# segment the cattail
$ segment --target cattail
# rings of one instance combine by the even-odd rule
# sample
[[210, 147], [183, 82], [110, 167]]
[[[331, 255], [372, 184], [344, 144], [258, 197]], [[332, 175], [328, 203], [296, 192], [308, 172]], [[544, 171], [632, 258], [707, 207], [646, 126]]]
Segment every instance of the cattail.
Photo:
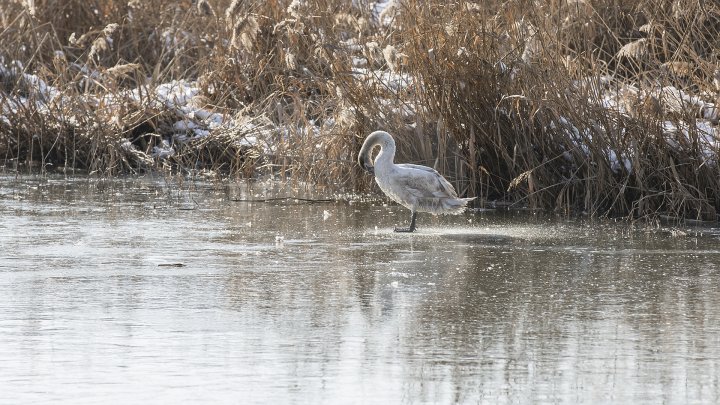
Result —
[[398, 53], [395, 47], [391, 45], [389, 45], [384, 48], [383, 53], [384, 58], [387, 65], [391, 72], [397, 72], [398, 68], [397, 63], [397, 57]]
[[286, 52], [285, 59], [286, 65], [289, 69], [294, 70], [298, 69], [297, 68], [297, 64], [295, 55], [289, 52]]
[[337, 114], [336, 119], [336, 124], [339, 128], [344, 129], [348, 129], [354, 127], [357, 123], [356, 113], [352, 109], [343, 107]]
[[647, 41], [644, 37], [635, 41], [629, 43], [623, 46], [617, 53], [617, 57], [620, 58], [624, 57], [635, 60], [643, 59], [648, 56], [648, 48]]
[[52, 61], [55, 71], [59, 72], [66, 71], [68, 63], [67, 57], [65, 53], [60, 50], [56, 50], [53, 57]]
[[129, 63], [127, 64], [117, 65], [113, 67], [106, 70], [105, 73], [108, 76], [116, 78], [122, 76], [126, 76], [128, 73], [136, 71], [141, 69], [141, 65], [134, 63]]
[[364, 49], [363, 49], [365, 56], [370, 64], [381, 64], [384, 59], [383, 52], [380, 48], [377, 42], [372, 41], [367, 43], [366, 42]]
[[[92, 59], [94, 57], [110, 49], [113, 41], [112, 36], [117, 29], [119, 28], [119, 24], [111, 23], [106, 26], [102, 31], [102, 35], [96, 38], [93, 42], [88, 57]], [[85, 35], [75, 42], [77, 43], [81, 43]], [[71, 34], [71, 39], [73, 37]]]
[[539, 58], [543, 51], [543, 44], [541, 38], [541, 34], [540, 30], [530, 23], [523, 23], [517, 27], [524, 40], [524, 49], [521, 57], [522, 61], [528, 64], [535, 62]]
[[334, 22], [336, 26], [346, 25], [351, 27], [355, 26], [357, 21], [355, 17], [349, 14], [345, 13], [339, 13], [334, 16]]
[[464, 4], [466, 12], [467, 11], [477, 13], [481, 13], [484, 9], [480, 4], [467, 2]]
[[[398, 6], [394, 0], [390, 0], [387, 4], [385, 8], [379, 13], [378, 20], [381, 25], [389, 25], [394, 18], [398, 10]], [[391, 20], [386, 23], [387, 19]]]
[[25, 0], [23, 3], [23, 5], [31, 16], [35, 16], [36, 14], [35, 0]]
[[91, 59], [96, 56], [108, 50], [110, 46], [105, 36], [99, 36], [92, 44], [88, 57]]
[[321, 46], [316, 46], [313, 51], [313, 55], [316, 59], [317, 60], [323, 64], [330, 64], [332, 59], [338, 59], [336, 58], [331, 56], [325, 46], [319, 45]]
[[370, 25], [369, 21], [365, 18], [361, 17], [357, 19], [357, 29], [359, 33], [362, 33], [368, 31], [370, 27]]
[[233, 33], [231, 41], [231, 44], [234, 48], [248, 50], [252, 49], [255, 40], [260, 30], [257, 20], [252, 15], [238, 20], [233, 27]]
[[293, 0], [290, 4], [287, 9], [287, 13], [288, 13], [293, 17], [299, 20], [303, 18], [306, 14], [306, 10], [307, 6], [304, 0]]
[[199, 0], [196, 5], [196, 9], [198, 13], [198, 14], [208, 16], [216, 16], [215, 11], [207, 0]]
[[649, 35], [650, 34], [662, 33], [663, 29], [663, 27], [653, 21], [651, 21], [647, 23], [642, 25], [638, 28], [638, 31], [642, 32]]
[[451, 37], [456, 36], [458, 35], [459, 29], [457, 23], [452, 22], [447, 24], [444, 27], [446, 34]]
[[233, 0], [229, 7], [226, 10], [226, 11], [225, 15], [228, 26], [233, 26], [233, 22], [234, 18], [235, 15], [239, 14], [240, 9], [242, 2], [242, 0]]
[[91, 38], [95, 38], [101, 31], [94, 30], [86, 33], [77, 38], [76, 33], [73, 32], [68, 39], [68, 43], [73, 46], [83, 47], [89, 42]]
[[119, 24], [115, 23], [109, 23], [103, 30], [103, 32], [107, 37], [111, 37], [114, 33], [119, 27]]
[[636, 111], [647, 117], [659, 118], [662, 117], [663, 109], [661, 104], [657, 97], [647, 94], [640, 100], [640, 104]]
[[334, 24], [336, 27], [349, 28], [354, 30], [360, 34], [364, 32], [369, 29], [368, 21], [363, 17], [356, 17], [350, 14], [344, 13], [339, 13], [334, 16]]

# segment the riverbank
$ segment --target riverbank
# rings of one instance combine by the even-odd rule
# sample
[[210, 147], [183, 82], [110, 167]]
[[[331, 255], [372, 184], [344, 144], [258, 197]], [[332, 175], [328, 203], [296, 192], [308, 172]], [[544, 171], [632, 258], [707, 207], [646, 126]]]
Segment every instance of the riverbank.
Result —
[[307, 2], [172, 1], [162, 0], [88, 3], [75, 0], [57, 3], [14, 1], [0, 11], [0, 142], [0, 157], [11, 167], [35, 166], [60, 171], [79, 169], [100, 175], [158, 170], [224, 176], [292, 178], [346, 191], [368, 191], [374, 186], [354, 162], [364, 135], [381, 128], [397, 136], [400, 160], [431, 165], [450, 178], [461, 194], [520, 206], [596, 216], [663, 216], [716, 220], [720, 190], [718, 159], [718, 98], [720, 82], [717, 47], [720, 7], [692, 0], [658, 3], [643, 0], [622, 3], [595, 1], [453, 3], [408, 1], [383, 1], [352, 4], [335, 0]]

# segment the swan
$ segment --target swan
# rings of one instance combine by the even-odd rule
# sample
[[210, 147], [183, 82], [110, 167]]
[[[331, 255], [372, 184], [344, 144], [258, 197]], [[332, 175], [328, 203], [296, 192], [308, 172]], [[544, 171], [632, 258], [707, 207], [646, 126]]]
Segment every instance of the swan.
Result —
[[[417, 212], [428, 212], [434, 214], [460, 214], [465, 210], [467, 203], [475, 198], [458, 198], [456, 191], [450, 183], [434, 169], [426, 166], [411, 164], [395, 164], [394, 159], [396, 147], [393, 137], [385, 131], [376, 131], [368, 135], [363, 144], [358, 155], [358, 162], [362, 168], [375, 176], [375, 181], [383, 192], [391, 199], [407, 208], [411, 211], [411, 218], [409, 228], [395, 228], [394, 232], [414, 232], [416, 228], [416, 222]], [[380, 150], [372, 165], [371, 160], [372, 151], [376, 146], [380, 146]]]

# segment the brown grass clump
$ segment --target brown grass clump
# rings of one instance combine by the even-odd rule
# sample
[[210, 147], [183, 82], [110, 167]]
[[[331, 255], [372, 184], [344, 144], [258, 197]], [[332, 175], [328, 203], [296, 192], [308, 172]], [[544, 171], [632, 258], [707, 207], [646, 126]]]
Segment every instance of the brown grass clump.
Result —
[[718, 171], [718, 95], [720, 91], [720, 5], [698, 0], [617, 2], [604, 0], [506, 1], [432, 1], [352, 2], [336, 0], [235, 1], [226, 0], [68, 1], [15, 1], [0, 10], [0, 158], [11, 164], [66, 170], [82, 169], [104, 174], [150, 170], [205, 170], [248, 177], [266, 174], [312, 182], [336, 190], [366, 190], [371, 184], [354, 162], [364, 135], [379, 128], [396, 135], [400, 160], [434, 166], [452, 180], [461, 194], [520, 207], [554, 210], [566, 214], [619, 215], [633, 218], [662, 215], [715, 220], [720, 201], [720, 178]]

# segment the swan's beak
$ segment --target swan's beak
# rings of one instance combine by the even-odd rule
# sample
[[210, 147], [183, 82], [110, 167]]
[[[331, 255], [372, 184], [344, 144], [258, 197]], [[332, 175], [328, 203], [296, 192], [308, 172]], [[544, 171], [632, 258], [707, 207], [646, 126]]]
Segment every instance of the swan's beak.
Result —
[[366, 171], [372, 175], [375, 175], [374, 167], [372, 163], [372, 151], [375, 145], [370, 137], [365, 140], [361, 149], [358, 154], [358, 162], [361, 168]]
[[364, 148], [360, 153], [358, 157], [358, 162], [362, 169], [368, 172], [373, 175], [374, 175], [374, 168], [372, 164], [371, 160], [367, 153], [364, 153]]

